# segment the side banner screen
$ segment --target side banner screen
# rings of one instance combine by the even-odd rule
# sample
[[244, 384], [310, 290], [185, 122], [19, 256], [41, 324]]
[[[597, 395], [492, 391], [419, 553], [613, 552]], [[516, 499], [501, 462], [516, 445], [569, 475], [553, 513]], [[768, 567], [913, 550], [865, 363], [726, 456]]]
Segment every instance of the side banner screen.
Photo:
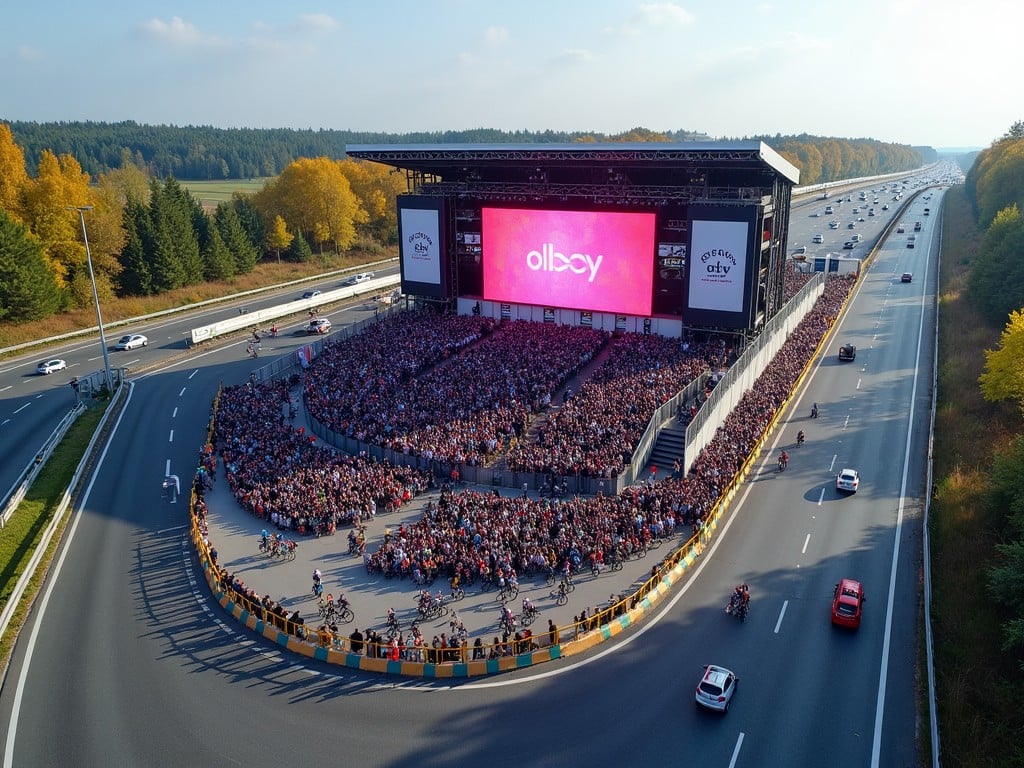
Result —
[[578, 309], [647, 317], [651, 313], [655, 247], [655, 213], [591, 212], [493, 208], [482, 208], [483, 298], [492, 301]]
[[757, 271], [753, 263], [756, 207], [733, 209], [718, 207], [693, 206], [690, 210], [689, 226], [690, 242], [687, 251], [685, 278], [686, 305], [683, 317], [688, 323], [713, 325], [734, 328], [748, 328], [752, 320], [752, 309], [757, 293]]
[[398, 197], [398, 216], [400, 251], [400, 263], [403, 292], [416, 295], [443, 297], [445, 292], [444, 274], [445, 270], [444, 257], [446, 250], [444, 236], [444, 220], [442, 216], [445, 202], [443, 198], [408, 195]]

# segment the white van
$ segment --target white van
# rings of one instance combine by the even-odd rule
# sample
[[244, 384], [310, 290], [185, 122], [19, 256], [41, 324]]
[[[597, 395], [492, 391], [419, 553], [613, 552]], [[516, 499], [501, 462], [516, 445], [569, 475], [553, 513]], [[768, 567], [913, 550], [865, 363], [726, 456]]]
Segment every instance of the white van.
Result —
[[856, 243], [860, 242], [861, 240], [861, 235], [856, 233], [855, 233], [851, 235], [851, 240]]

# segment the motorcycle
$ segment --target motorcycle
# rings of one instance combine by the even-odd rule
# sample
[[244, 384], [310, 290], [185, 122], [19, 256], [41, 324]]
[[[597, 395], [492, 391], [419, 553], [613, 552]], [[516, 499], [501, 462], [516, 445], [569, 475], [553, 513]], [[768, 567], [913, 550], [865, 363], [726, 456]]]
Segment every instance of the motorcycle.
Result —
[[725, 612], [740, 619], [741, 622], [745, 622], [749, 608], [749, 595], [742, 594], [734, 592], [725, 608]]

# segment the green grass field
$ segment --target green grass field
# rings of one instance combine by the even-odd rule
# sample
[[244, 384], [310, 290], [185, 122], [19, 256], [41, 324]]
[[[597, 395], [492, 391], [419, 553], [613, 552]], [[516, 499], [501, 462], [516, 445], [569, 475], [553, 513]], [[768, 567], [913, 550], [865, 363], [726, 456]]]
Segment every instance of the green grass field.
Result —
[[220, 203], [229, 201], [235, 191], [250, 194], [261, 190], [269, 179], [263, 178], [246, 180], [206, 181], [180, 181], [181, 186], [188, 190], [205, 207], [214, 208]]

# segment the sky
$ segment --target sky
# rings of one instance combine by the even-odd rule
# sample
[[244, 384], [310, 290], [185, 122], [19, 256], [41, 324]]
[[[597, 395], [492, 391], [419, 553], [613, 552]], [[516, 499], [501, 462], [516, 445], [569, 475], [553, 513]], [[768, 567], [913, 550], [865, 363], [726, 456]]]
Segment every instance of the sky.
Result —
[[620, 133], [639, 126], [653, 131], [695, 130], [720, 140], [781, 133], [860, 138], [941, 149], [987, 147], [1024, 116], [1017, 89], [1024, 64], [1017, 0], [775, 0], [680, 0], [672, 2], [617, 0], [409, 0], [310, 2], [306, 0], [106, 0], [92, 3], [54, 0], [8, 4], [0, 37], [0, 120], [117, 122], [259, 128], [335, 129], [392, 133], [476, 129]]

